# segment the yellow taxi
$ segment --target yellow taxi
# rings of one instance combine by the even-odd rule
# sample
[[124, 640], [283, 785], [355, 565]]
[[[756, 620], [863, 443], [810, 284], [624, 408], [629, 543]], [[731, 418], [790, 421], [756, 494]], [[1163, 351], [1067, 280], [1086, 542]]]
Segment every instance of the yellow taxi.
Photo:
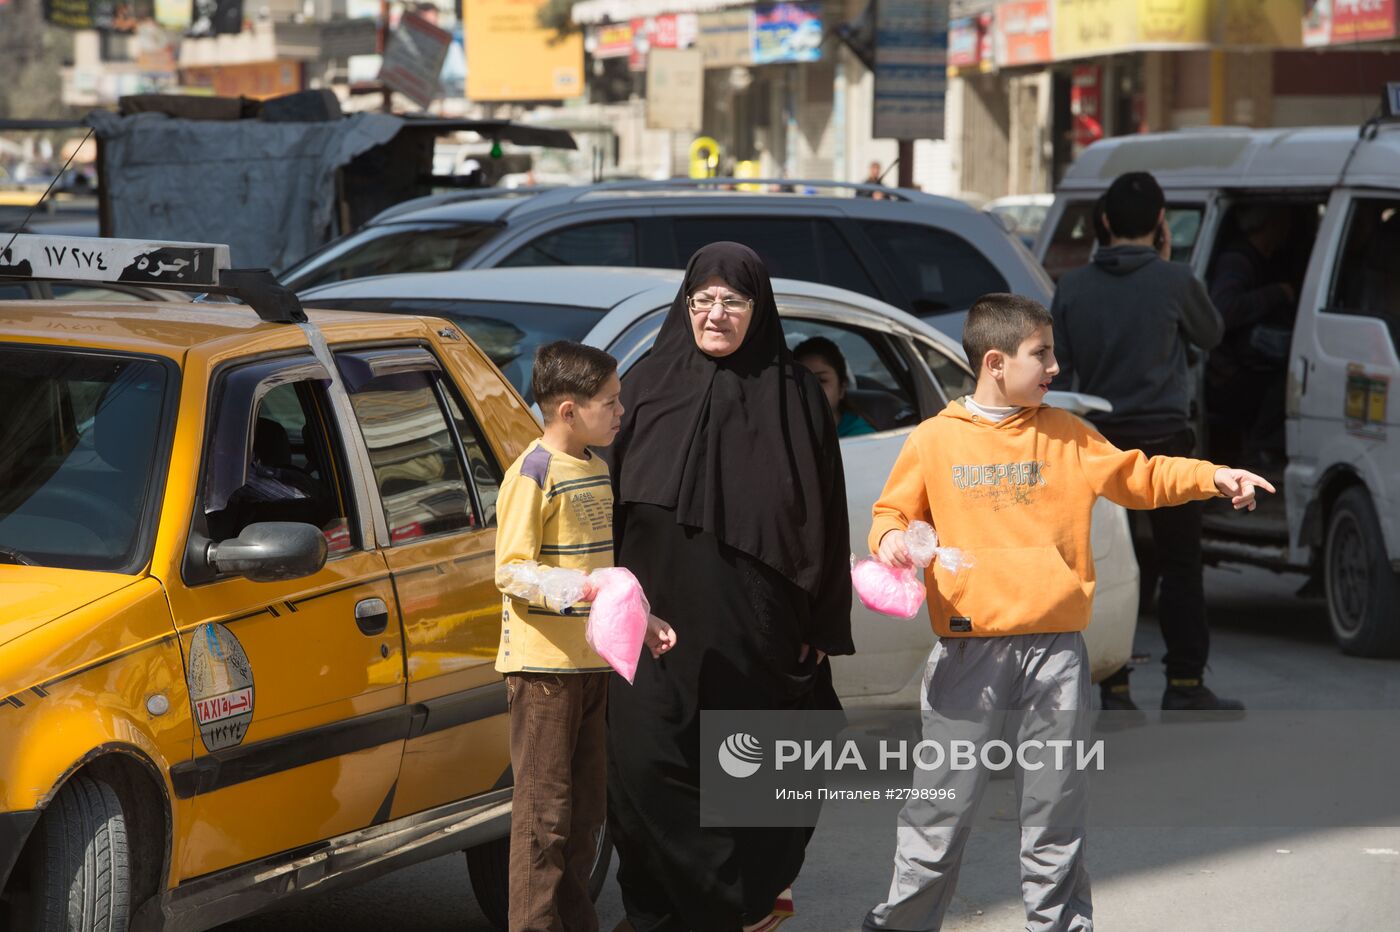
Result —
[[229, 270], [225, 246], [22, 236], [0, 250], [0, 280], [100, 279], [238, 298], [244, 302], [0, 302], [0, 929], [200, 929], [444, 852], [464, 851], [478, 902], [491, 920], [504, 921], [511, 782], [504, 686], [494, 667], [501, 601], [493, 583], [495, 500], [503, 470], [539, 432], [521, 397], [470, 339], [451, 323], [432, 318], [303, 310], [267, 273]]

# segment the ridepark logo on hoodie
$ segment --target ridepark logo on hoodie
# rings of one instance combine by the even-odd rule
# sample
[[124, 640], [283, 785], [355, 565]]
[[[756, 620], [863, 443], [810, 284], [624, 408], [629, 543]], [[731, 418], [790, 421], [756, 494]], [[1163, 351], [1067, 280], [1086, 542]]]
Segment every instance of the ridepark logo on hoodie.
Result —
[[979, 465], [952, 465], [952, 477], [954, 485], [962, 491], [972, 490], [975, 496], [987, 500], [995, 511], [1014, 505], [1031, 505], [1035, 501], [1030, 491], [1048, 484], [1045, 477], [1049, 465], [1043, 461], [1027, 461], [1023, 462]]

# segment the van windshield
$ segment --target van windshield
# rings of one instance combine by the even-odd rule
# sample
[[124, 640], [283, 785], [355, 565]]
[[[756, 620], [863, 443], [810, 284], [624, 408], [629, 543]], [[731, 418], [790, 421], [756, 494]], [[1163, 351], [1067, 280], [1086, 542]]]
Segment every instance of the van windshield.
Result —
[[332, 243], [297, 263], [280, 276], [283, 283], [295, 292], [323, 284], [387, 274], [446, 271], [458, 268], [502, 229], [497, 225], [485, 223], [394, 223], [366, 227]]
[[0, 346], [0, 394], [8, 401], [0, 415], [0, 562], [115, 572], [132, 572], [145, 562], [142, 529], [148, 522], [148, 504], [164, 471], [155, 461], [162, 429], [167, 373], [162, 363], [147, 357]]

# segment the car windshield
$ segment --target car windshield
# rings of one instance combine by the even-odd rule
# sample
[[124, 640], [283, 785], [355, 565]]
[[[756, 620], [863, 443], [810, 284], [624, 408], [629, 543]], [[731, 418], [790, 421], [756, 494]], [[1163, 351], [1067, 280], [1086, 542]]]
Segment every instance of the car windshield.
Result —
[[565, 305], [479, 300], [361, 298], [357, 299], [323, 299], [305, 299], [305, 307], [446, 317], [458, 324], [485, 353], [530, 404], [534, 402], [530, 384], [532, 365], [536, 349], [543, 344], [559, 340], [582, 341], [604, 315], [605, 310]]
[[500, 230], [499, 226], [483, 223], [395, 223], [367, 227], [333, 242], [285, 271], [280, 278], [292, 290], [303, 290], [317, 285], [387, 274], [446, 271], [458, 268]]
[[0, 415], [0, 562], [131, 573], [145, 562], [143, 527], [161, 468], [154, 462], [159, 446], [168, 373], [162, 363], [147, 357], [0, 346], [0, 392], [8, 401]]

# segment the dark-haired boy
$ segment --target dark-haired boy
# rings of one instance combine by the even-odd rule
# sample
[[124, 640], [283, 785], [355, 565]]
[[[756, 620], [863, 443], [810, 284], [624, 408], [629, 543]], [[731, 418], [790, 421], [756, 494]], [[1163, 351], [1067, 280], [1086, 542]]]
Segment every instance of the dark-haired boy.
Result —
[[[530, 562], [588, 572], [613, 565], [611, 482], [607, 465], [588, 448], [612, 444], [623, 414], [616, 360], [603, 351], [561, 340], [538, 348], [532, 375], [532, 390], [544, 420], [543, 437], [532, 443], [505, 473], [497, 504], [497, 583], [503, 594], [502, 630], [495, 669], [505, 674], [509, 707], [511, 760], [514, 777], [509, 873], [511, 932], [596, 931], [598, 925], [588, 883], [606, 813], [606, 703], [609, 665], [590, 647], [585, 636], [588, 608], [530, 602], [501, 570], [512, 564]], [[652, 617], [646, 645], [658, 656], [674, 645], [675, 637], [668, 625]]]
[[[1224, 332], [1221, 316], [1188, 264], [1165, 261], [1172, 252], [1163, 191], [1150, 173], [1133, 171], [1117, 177], [1102, 199], [1104, 230], [1109, 239], [1090, 264], [1066, 273], [1060, 280], [1051, 309], [1061, 370], [1053, 382], [1056, 389], [1073, 389], [1108, 399], [1113, 410], [1090, 415], [1097, 429], [1116, 446], [1152, 455], [1183, 456], [1196, 448], [1191, 412], [1192, 382], [1189, 361], [1194, 351], [1209, 351], [1218, 345]], [[1167, 710], [1241, 711], [1242, 703], [1216, 696], [1203, 682], [1209, 647], [1201, 551], [1203, 504], [1190, 502], [1148, 514], [1154, 553], [1143, 553], [1144, 573], [1144, 604], [1150, 604], [1159, 574], [1161, 587], [1157, 613], [1166, 648], [1164, 660], [1167, 683], [1160, 706]], [[1103, 709], [1117, 711], [1135, 710], [1129, 687], [1129, 667], [1124, 667], [1100, 683]]]
[[[1092, 504], [1101, 495], [1129, 508], [1153, 508], [1228, 493], [1236, 508], [1254, 508], [1255, 488], [1274, 490], [1258, 476], [1200, 461], [1119, 451], [1079, 418], [1041, 402], [1058, 370], [1050, 314], [1033, 299], [990, 293], [973, 304], [964, 327], [964, 347], [979, 376], [975, 391], [919, 425], [907, 440], [875, 509], [869, 545], [887, 565], [911, 566], [904, 531], [914, 519], [934, 523], [942, 543], [971, 553], [977, 563], [956, 579], [937, 563], [927, 572], [929, 615], [938, 640], [925, 671], [922, 701], [929, 740], [940, 741], [944, 721], [957, 720], [960, 738], [982, 746], [1000, 738], [1006, 712], [1073, 713], [1051, 726], [1080, 734], [1089, 701], [1090, 671], [1082, 633], [1090, 618], [1094, 581], [1090, 533]], [[1022, 827], [1021, 866], [1028, 931], [1085, 932], [1092, 929], [1090, 886], [1083, 859], [1086, 782], [1074, 766], [1019, 775]], [[864, 919], [867, 930], [927, 930], [940, 928], [952, 894], [971, 819], [987, 779], [986, 767], [952, 772], [938, 786], [955, 790], [954, 803], [912, 799], [900, 814], [894, 875], [888, 897]]]

